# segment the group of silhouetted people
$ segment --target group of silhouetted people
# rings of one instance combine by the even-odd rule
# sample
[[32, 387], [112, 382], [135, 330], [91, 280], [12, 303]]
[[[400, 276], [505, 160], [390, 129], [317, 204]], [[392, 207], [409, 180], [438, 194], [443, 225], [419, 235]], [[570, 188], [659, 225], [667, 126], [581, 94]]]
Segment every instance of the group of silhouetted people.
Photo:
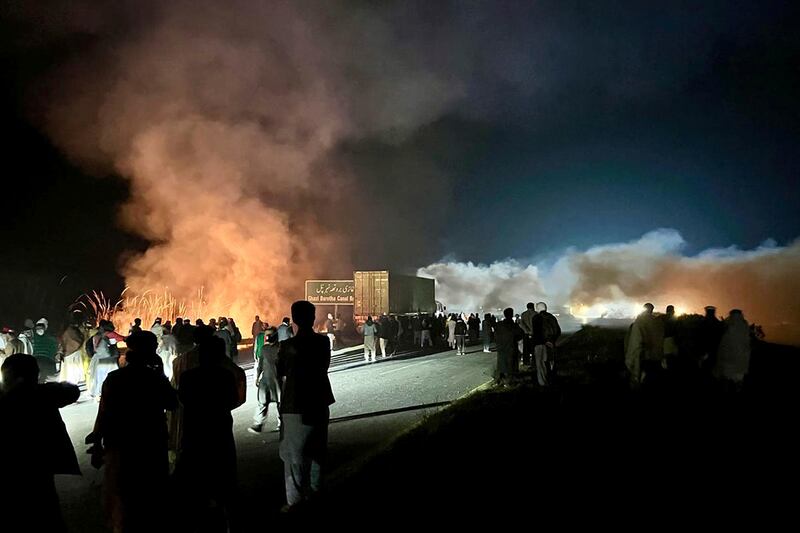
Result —
[[755, 330], [747, 323], [741, 310], [733, 309], [724, 321], [718, 320], [715, 306], [705, 306], [705, 315], [696, 329], [689, 334], [682, 334], [673, 305], [667, 306], [663, 314], [654, 313], [654, 305], [648, 302], [629, 328], [625, 341], [625, 362], [631, 385], [635, 388], [642, 386], [656, 386], [664, 380], [667, 372], [679, 379], [696, 377], [700, 379], [712, 379], [732, 390], [740, 390], [750, 369], [751, 341]]
[[[125, 339], [128, 350], [102, 381], [99, 406], [93, 430], [86, 438], [92, 466], [104, 469], [104, 503], [110, 525], [115, 532], [200, 531], [238, 531], [240, 524], [236, 495], [237, 479], [236, 452], [231, 411], [244, 403], [246, 393], [245, 372], [233, 362], [229, 348], [214, 326], [201, 324], [182, 331], [192, 331], [192, 347], [180, 351], [172, 362], [171, 382], [165, 374], [156, 333], [133, 328]], [[2, 505], [20, 512], [9, 513], [20, 520], [19, 525], [5, 521], [9, 531], [64, 531], [53, 478], [54, 474], [80, 474], [76, 456], [58, 409], [79, 400], [79, 389], [74, 383], [39, 383], [40, 368], [34, 355], [19, 353], [6, 357], [2, 364], [3, 392], [0, 401], [0, 423], [4, 433], [2, 452], [4, 459]], [[314, 332], [315, 307], [310, 302], [300, 301], [292, 305], [292, 319], [298, 330], [292, 331], [286, 318], [283, 341], [279, 337], [279, 328], [265, 328], [262, 363], [258, 368], [259, 408], [280, 398], [281, 441], [279, 454], [285, 465], [286, 511], [293, 511], [320, 491], [326, 454], [329, 406], [335, 401], [327, 375], [331, 353], [329, 337]], [[266, 419], [265, 409], [257, 421]]]

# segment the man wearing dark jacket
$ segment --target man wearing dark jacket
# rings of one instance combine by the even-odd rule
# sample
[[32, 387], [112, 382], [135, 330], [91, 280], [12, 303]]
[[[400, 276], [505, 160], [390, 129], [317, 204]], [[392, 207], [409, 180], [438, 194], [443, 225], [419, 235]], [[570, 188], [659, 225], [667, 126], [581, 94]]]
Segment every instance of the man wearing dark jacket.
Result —
[[115, 531], [148, 531], [152, 533], [167, 530], [163, 515], [169, 471], [168, 460], [168, 439], [165, 410], [174, 410], [177, 405], [177, 396], [164, 374], [151, 364], [161, 359], [156, 355], [157, 338], [150, 332], [139, 331], [127, 338], [128, 349], [126, 366], [110, 373], [103, 384], [100, 404], [93, 432], [86, 440], [93, 445], [93, 465], [105, 464], [105, 492], [112, 525]]
[[519, 362], [519, 355], [518, 343], [523, 337], [523, 330], [514, 321], [514, 313], [512, 308], [506, 308], [504, 311], [504, 320], [498, 323], [495, 327], [495, 339], [497, 347], [497, 360], [496, 381], [498, 385], [503, 385], [507, 384], [511, 377], [517, 374]]
[[543, 302], [539, 302], [536, 306], [537, 313], [532, 317], [532, 332], [531, 341], [533, 345], [533, 351], [538, 383], [541, 387], [548, 385], [548, 374], [554, 370], [555, 362], [555, 344], [561, 333], [561, 329], [555, 316], [547, 312], [547, 305]]
[[457, 318], [455, 326], [455, 337], [457, 352], [458, 355], [465, 355], [465, 345], [467, 330], [467, 325], [464, 321], [462, 316], [460, 314]]
[[56, 532], [65, 531], [54, 482], [54, 474], [67, 474], [80, 475], [77, 459], [69, 436], [58, 409], [77, 401], [80, 393], [77, 386], [69, 383], [50, 383], [37, 385], [39, 370], [35, 357], [19, 353], [7, 357], [2, 365], [3, 394], [0, 398], [0, 425], [3, 429], [3, 470], [0, 485], [0, 504], [4, 510], [2, 531], [10, 533], [20, 531], [41, 531]]
[[280, 344], [277, 362], [278, 377], [283, 383], [280, 408], [283, 431], [280, 446], [280, 456], [284, 463], [287, 509], [290, 509], [321, 489], [322, 471], [326, 456], [329, 415], [329, 406], [335, 402], [328, 376], [331, 355], [328, 337], [312, 331], [315, 320], [315, 306], [307, 301], [296, 301], [291, 308], [292, 320], [299, 327], [296, 335]]
[[181, 378], [178, 394], [184, 409], [184, 423], [181, 448], [182, 452], [175, 469], [175, 479], [179, 482], [180, 493], [185, 500], [187, 530], [229, 531], [233, 529], [238, 519], [235, 502], [237, 477], [236, 452], [231, 411], [241, 404], [236, 376], [224, 364], [229, 361], [224, 351], [224, 343], [220, 338], [212, 337], [199, 346], [199, 366], [185, 371]]
[[387, 356], [387, 347], [389, 344], [392, 337], [392, 329], [390, 321], [387, 315], [383, 314], [378, 322], [378, 333], [382, 359]]

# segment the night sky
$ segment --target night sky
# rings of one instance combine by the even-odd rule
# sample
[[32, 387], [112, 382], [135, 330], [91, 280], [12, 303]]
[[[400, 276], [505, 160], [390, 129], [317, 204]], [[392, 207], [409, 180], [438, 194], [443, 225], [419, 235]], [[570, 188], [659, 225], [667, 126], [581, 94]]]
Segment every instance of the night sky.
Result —
[[[362, 211], [341, 224], [342, 230], [361, 228], [364, 234], [352, 251], [352, 263], [360, 268], [414, 268], [444, 258], [485, 262], [506, 258], [536, 258], [561, 249], [630, 240], [659, 227], [676, 228], [688, 243], [687, 253], [734, 245], [747, 249], [772, 238], [782, 246], [800, 236], [800, 36], [800, 10], [795, 2], [728, 2], [667, 2], [658, 7], [643, 7], [644, 2], [540, 2], [530, 4], [497, 2], [421, 3], [391, 10], [382, 19], [405, 46], [424, 56], [425, 67], [458, 84], [458, 97], [400, 136], [362, 135], [341, 143], [334, 158], [355, 172], [357, 188], [368, 193], [373, 210], [369, 217]], [[12, 3], [4, 9], [0, 36], [0, 129], [2, 133], [4, 201], [3, 315], [18, 316], [8, 303], [18, 280], [55, 286], [68, 275], [64, 293], [45, 305], [67, 299], [76, 291], [99, 288], [112, 292], [123, 283], [116, 270], [128, 251], [145, 249], [146, 241], [116, 226], [116, 212], [128, 195], [128, 181], [104, 169], [97, 172], [67, 158], [43, 130], [41, 81], [66, 61], [104, 42], [88, 31], [48, 18]], [[404, 175], [417, 173], [430, 176], [402, 192]], [[436, 182], [434, 199], [420, 207], [414, 200], [429, 193], [427, 184]], [[402, 233], [401, 246], [386, 246], [395, 231]], [[362, 3], [344, 2], [342, 11]]]

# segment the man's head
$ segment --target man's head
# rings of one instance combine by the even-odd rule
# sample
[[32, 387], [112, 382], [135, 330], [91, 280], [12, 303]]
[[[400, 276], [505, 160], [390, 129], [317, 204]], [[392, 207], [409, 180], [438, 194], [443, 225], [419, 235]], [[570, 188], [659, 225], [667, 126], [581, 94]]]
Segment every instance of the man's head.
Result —
[[36, 360], [33, 356], [25, 354], [15, 354], [6, 358], [1, 367], [3, 388], [5, 392], [22, 386], [32, 386], [38, 384], [39, 368]]
[[140, 318], [135, 318], [134, 323], [134, 325], [139, 326], [141, 325], [142, 321], [142, 319]]
[[703, 309], [705, 309], [705, 313], [706, 317], [712, 318], [716, 317], [716, 307], [712, 306], [707, 306]]
[[42, 335], [46, 332], [47, 326], [43, 323], [41, 321], [36, 323], [34, 330], [36, 334], [37, 335], [41, 336]]
[[199, 358], [200, 365], [212, 365], [216, 364], [225, 357], [225, 344], [222, 338], [212, 336], [200, 344], [198, 348]]
[[267, 344], [275, 344], [278, 342], [278, 338], [277, 329], [273, 327], [268, 327], [264, 332], [265, 338]]
[[514, 316], [514, 312], [513, 308], [508, 308], [504, 309], [503, 314], [506, 319], [512, 319]]
[[530, 302], [529, 301], [526, 305], [526, 308], [529, 310], [534, 310], [535, 308], [534, 303]]
[[24, 328], [27, 329], [33, 329], [35, 324], [34, 323], [32, 319], [28, 318], [27, 317], [24, 321]]
[[160, 324], [158, 325], [162, 324], [162, 319], [161, 317], [157, 317], [155, 320], [155, 324]]
[[536, 305], [536, 311], [539, 312], [546, 312], [547, 310], [547, 304], [544, 302], [538, 302]]
[[256, 315], [255, 317], [255, 321], [257, 322], [260, 321], [260, 316]]
[[666, 308], [666, 315], [669, 316], [674, 316], [675, 314], [675, 307], [672, 305], [668, 305]]
[[128, 348], [126, 355], [127, 364], [136, 364], [144, 360], [147, 356], [155, 354], [158, 344], [158, 339], [154, 333], [147, 331], [140, 331], [134, 333], [127, 337], [126, 341]]
[[328, 312], [327, 317], [329, 320], [333, 320], [333, 314]]
[[297, 301], [292, 304], [291, 309], [292, 321], [301, 329], [308, 329], [313, 327], [315, 319], [315, 306], [311, 303], [302, 299], [301, 301]]
[[654, 310], [654, 306], [653, 304], [648, 302], [644, 304], [643, 309], [644, 309], [643, 313], [645, 314], [652, 315], [652, 314]]
[[181, 317], [176, 317], [175, 321], [175, 325], [182, 325], [183, 323], [183, 318]]
[[289, 317], [283, 317], [282, 321], [282, 325], [283, 324], [289, 325], [290, 323], [291, 322]]
[[206, 341], [206, 340], [214, 337], [215, 331], [211, 326], [204, 325], [201, 323], [192, 331], [192, 339], [195, 344], [199, 345]]

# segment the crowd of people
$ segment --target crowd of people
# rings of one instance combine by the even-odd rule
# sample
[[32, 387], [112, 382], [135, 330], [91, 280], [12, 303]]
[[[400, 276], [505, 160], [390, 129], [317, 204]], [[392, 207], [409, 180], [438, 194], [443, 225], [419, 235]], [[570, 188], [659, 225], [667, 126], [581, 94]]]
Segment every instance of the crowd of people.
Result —
[[707, 306], [698, 330], [689, 339], [681, 337], [674, 305], [667, 306], [664, 313], [655, 313], [653, 304], [645, 303], [642, 311], [630, 326], [625, 341], [625, 363], [632, 387], [649, 386], [658, 386], [667, 373], [680, 379], [699, 377], [711, 378], [735, 391], [741, 389], [750, 368], [751, 346], [752, 339], [762, 335], [758, 328], [749, 324], [740, 309], [732, 309], [725, 320], [718, 319], [715, 306]]
[[[208, 324], [177, 319], [175, 326], [157, 320], [148, 332], [135, 320], [124, 339], [128, 349], [103, 371], [96, 369], [91, 387], [100, 400], [93, 430], [86, 438], [92, 466], [104, 469], [104, 500], [109, 523], [115, 532], [164, 531], [236, 531], [241, 514], [236, 505], [236, 452], [231, 411], [246, 402], [246, 372], [235, 361], [236, 353], [230, 346], [240, 334], [231, 319], [213, 320]], [[281, 443], [279, 456], [284, 462], [287, 512], [304, 503], [321, 489], [327, 444], [329, 406], [335, 402], [328, 377], [331, 352], [330, 338], [314, 331], [315, 305], [301, 300], [291, 306], [291, 322], [287, 316], [277, 328], [256, 321], [252, 331], [262, 338], [257, 357], [258, 408], [251, 431], [261, 431], [269, 403], [280, 402]], [[25, 524], [10, 524], [10, 531], [29, 531], [31, 523], [44, 524], [47, 531], [63, 531], [53, 478], [54, 474], [80, 474], [76, 454], [57, 409], [79, 400], [79, 386], [68, 381], [43, 383], [39, 357], [22, 349], [2, 360], [3, 393], [0, 397], [0, 426], [13, 429], [4, 441], [5, 456], [17, 458], [9, 470], [11, 483], [4, 483], [0, 500], [19, 510]], [[84, 335], [87, 341], [69, 345], [78, 352], [77, 344], [91, 345], [90, 364], [102, 368], [117, 335], [112, 324], [103, 321], [93, 335]], [[166, 345], [170, 350], [168, 358], [160, 349]]]
[[505, 308], [502, 321], [490, 313], [486, 313], [481, 320], [479, 313], [451, 313], [400, 315], [382, 315], [376, 321], [369, 315], [360, 329], [363, 338], [365, 362], [375, 362], [378, 356], [383, 358], [395, 355], [398, 349], [450, 348], [456, 350], [458, 355], [466, 355], [466, 346], [482, 343], [484, 352], [489, 353], [496, 343], [497, 354], [496, 379], [499, 384], [506, 385], [519, 371], [520, 365], [531, 366], [534, 360], [538, 383], [545, 387], [555, 368], [555, 344], [562, 333], [557, 318], [547, 311], [547, 306], [543, 301], [536, 304], [527, 303], [527, 310], [521, 315], [515, 314], [513, 308]]
[[[114, 531], [223, 531], [235, 529], [239, 511], [236, 507], [236, 452], [230, 411], [245, 403], [247, 385], [244, 371], [236, 362], [242, 336], [233, 319], [221, 317], [207, 323], [177, 317], [174, 324], [157, 318], [147, 331], [136, 318], [125, 337], [115, 331], [113, 323], [102, 319], [96, 327], [89, 321], [71, 323], [58, 338], [48, 333], [48, 319], [27, 320], [21, 333], [4, 327], [0, 339], [3, 393], [0, 397], [0, 426], [12, 429], [3, 447], [20, 460], [10, 462], [4, 475], [16, 482], [4, 485], [2, 502], [35, 513], [50, 532], [62, 530], [53, 474], [80, 474], [76, 454], [57, 409], [78, 400], [80, 381], [100, 404], [92, 433], [85, 438], [92, 465], [104, 469], [105, 506]], [[276, 327], [256, 317], [252, 327], [257, 405], [249, 432], [263, 432], [271, 404], [276, 403], [281, 441], [279, 455], [283, 462], [287, 510], [297, 507], [320, 491], [326, 452], [329, 406], [335, 401], [327, 374], [333, 349], [343, 328], [341, 319], [328, 315], [315, 330], [315, 306], [299, 300]], [[368, 317], [360, 328], [367, 362], [394, 354], [400, 348], [449, 348], [464, 356], [466, 345], [482, 343], [484, 352], [496, 351], [495, 383], [507, 387], [525, 366], [535, 373], [537, 385], [547, 387], [555, 374], [556, 346], [561, 334], [560, 324], [544, 302], [528, 303], [521, 315], [506, 307], [500, 320], [488, 312], [481, 320], [477, 313]], [[748, 372], [753, 331], [740, 309], [731, 310], [724, 322], [716, 317], [716, 308], [707, 306], [699, 330], [693, 334], [692, 349], [682, 337], [673, 305], [660, 314], [648, 303], [630, 326], [625, 339], [624, 360], [632, 388], [656, 386], [666, 373], [685, 374], [704, 372], [732, 390], [739, 390]], [[169, 486], [178, 487], [175, 505], [153, 507], [153, 501], [167, 501]]]

